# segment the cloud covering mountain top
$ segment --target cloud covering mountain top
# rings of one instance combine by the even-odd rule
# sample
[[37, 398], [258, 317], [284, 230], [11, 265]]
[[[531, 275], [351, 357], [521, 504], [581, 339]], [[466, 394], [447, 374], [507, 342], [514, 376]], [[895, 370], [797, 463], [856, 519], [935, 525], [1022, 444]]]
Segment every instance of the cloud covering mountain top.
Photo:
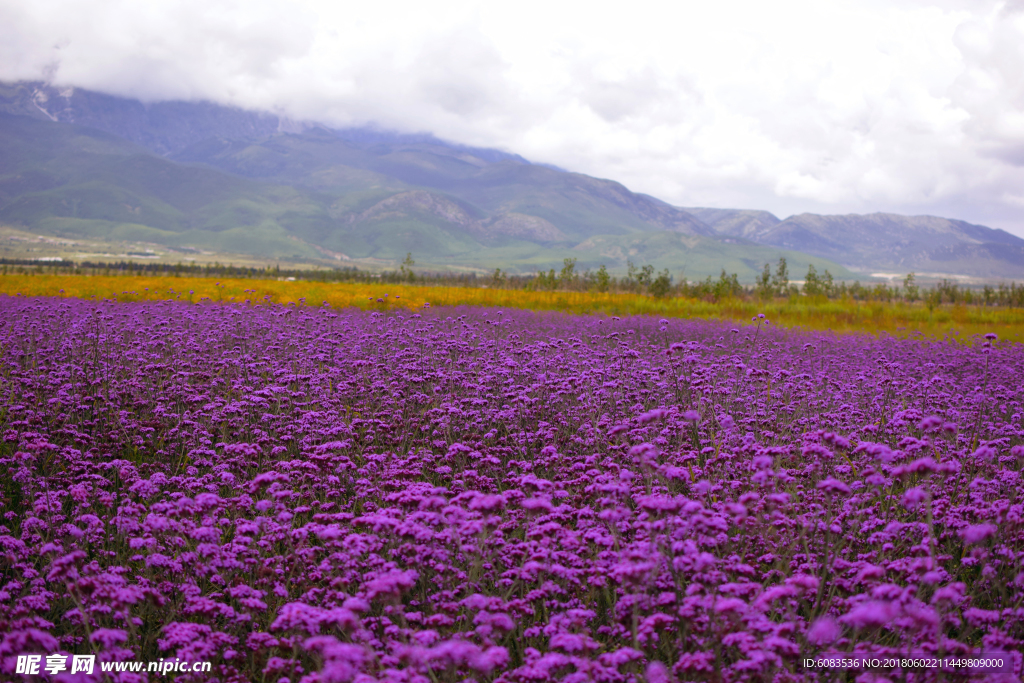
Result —
[[678, 205], [759, 207], [776, 213], [888, 211], [947, 215], [1024, 233], [1024, 2], [819, 2], [788, 0], [775, 3], [638, 3], [627, 11], [603, 12], [581, 2], [338, 3], [279, 0], [134, 3], [0, 0], [0, 80], [45, 79], [56, 85], [84, 87], [145, 100], [204, 99], [342, 127], [368, 124], [409, 132], [429, 132], [460, 143], [510, 150], [535, 160], [618, 181]]

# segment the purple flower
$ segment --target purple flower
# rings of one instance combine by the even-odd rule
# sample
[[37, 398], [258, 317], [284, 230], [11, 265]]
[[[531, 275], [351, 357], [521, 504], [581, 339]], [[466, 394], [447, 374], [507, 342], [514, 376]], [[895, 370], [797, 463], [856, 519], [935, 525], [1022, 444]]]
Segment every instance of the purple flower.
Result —
[[984, 461], [990, 461], [996, 458], [997, 452], [991, 445], [983, 444], [976, 449], [972, 455], [974, 457]]
[[402, 571], [394, 570], [381, 575], [365, 584], [366, 599], [372, 599], [378, 596], [396, 597], [414, 586], [419, 575], [416, 570], [408, 570]]
[[923, 503], [927, 502], [929, 495], [922, 487], [913, 487], [905, 492], [903, 496], [903, 504], [909, 508], [907, 509], [915, 510]]
[[817, 619], [813, 622], [808, 630], [807, 635], [808, 642], [820, 646], [830, 645], [838, 639], [841, 634], [841, 629], [838, 623], [831, 616], [825, 615]]
[[820, 583], [816, 577], [805, 574], [799, 573], [785, 580], [785, 584], [796, 587], [808, 592], [812, 592], [817, 591]]
[[523, 500], [521, 504], [522, 508], [528, 511], [533, 512], [547, 513], [552, 511], [553, 507], [549, 499], [538, 497], [532, 497]]
[[90, 636], [90, 642], [100, 645], [104, 649], [110, 649], [128, 640], [128, 633], [120, 629], [101, 628], [94, 630]]
[[899, 606], [887, 601], [872, 600], [856, 606], [838, 620], [856, 629], [865, 629], [885, 626], [892, 622], [899, 614]]
[[[1024, 596], [1024, 574], [997, 542], [1024, 523], [1019, 503], [1024, 347], [1009, 344], [981, 360], [974, 346], [769, 328], [735, 334], [722, 322], [504, 311], [432, 307], [415, 312], [250, 304], [122, 303], [0, 296], [0, 399], [5, 407], [0, 469], [9, 478], [0, 525], [0, 556], [11, 570], [0, 585], [0, 678], [13, 677], [10, 654], [59, 652], [90, 632], [86, 646], [119, 658], [136, 639], [155, 643], [163, 656], [209, 660], [232, 667], [238, 679], [413, 683], [441, 680], [563, 681], [704, 679], [719, 675], [760, 680], [806, 648], [874, 652], [880, 642], [904, 652], [927, 650], [944, 627], [992, 648], [1018, 617], [991, 601], [992, 586], [1010, 606]], [[683, 625], [689, 630], [672, 663], [654, 661]], [[948, 561], [950, 529], [959, 531], [961, 562]], [[514, 661], [501, 645], [520, 637]], [[803, 622], [799, 613], [824, 608], [829, 612]], [[927, 507], [938, 546], [930, 546]]]
[[733, 613], [743, 613], [748, 605], [741, 599], [737, 598], [720, 598], [715, 601], [714, 608], [716, 612], [724, 614]]
[[817, 484], [817, 489], [830, 493], [837, 493], [843, 495], [850, 495], [852, 492], [849, 486], [843, 482], [832, 477], [828, 477]]
[[994, 524], [984, 523], [966, 527], [960, 530], [959, 534], [965, 543], [973, 545], [982, 543], [989, 538], [996, 534], [997, 528]]
[[644, 425], [658, 420], [662, 420], [669, 416], [669, 411], [664, 408], [657, 408], [640, 415], [637, 419], [639, 424]]
[[304, 640], [303, 645], [306, 649], [319, 653], [323, 661], [323, 667], [319, 673], [319, 679], [325, 683], [348, 683], [356, 678], [363, 671], [366, 660], [366, 653], [363, 647], [353, 644], [339, 642], [336, 638], [329, 636], [318, 636]]
[[957, 582], [947, 586], [937, 589], [933, 595], [931, 600], [932, 604], [949, 603], [956, 605], [964, 600], [966, 591], [966, 585], [962, 582]]
[[189, 646], [202, 639], [208, 638], [213, 631], [209, 626], [190, 622], [172, 622], [163, 627], [163, 638], [158, 640], [159, 647], [163, 650], [174, 650]]
[[658, 661], [652, 661], [647, 665], [646, 672], [646, 679], [647, 683], [669, 683], [670, 679], [667, 667], [662, 663]]
[[324, 611], [320, 608], [299, 602], [294, 602], [283, 605], [278, 611], [278, 616], [271, 625], [271, 630], [291, 630], [295, 629], [304, 631], [308, 634], [315, 634], [319, 633]]
[[505, 496], [497, 495], [483, 494], [475, 497], [469, 504], [469, 509], [486, 513], [491, 513], [499, 511], [505, 507], [506, 501]]

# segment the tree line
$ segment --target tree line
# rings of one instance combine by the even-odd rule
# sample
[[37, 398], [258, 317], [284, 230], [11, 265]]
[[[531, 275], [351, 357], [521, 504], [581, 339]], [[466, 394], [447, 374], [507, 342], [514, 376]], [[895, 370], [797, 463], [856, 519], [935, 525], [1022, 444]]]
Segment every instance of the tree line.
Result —
[[[727, 298], [770, 300], [781, 298], [806, 298], [817, 301], [850, 299], [859, 301], [920, 302], [931, 308], [944, 303], [976, 305], [1024, 307], [1024, 286], [1014, 282], [976, 286], [964, 285], [945, 279], [929, 287], [920, 286], [914, 273], [907, 274], [900, 284], [875, 283], [869, 284], [837, 282], [827, 269], [820, 273], [811, 263], [801, 285], [791, 281], [786, 259], [781, 257], [774, 266], [766, 263], [753, 285], [742, 285], [735, 273], [730, 274], [723, 268], [717, 279], [709, 276], [702, 280], [689, 281], [685, 276], [676, 283], [666, 268], [657, 274], [650, 264], [639, 268], [627, 261], [627, 276], [620, 278], [611, 277], [604, 265], [595, 271], [575, 271], [576, 259], [565, 259], [561, 272], [551, 270], [528, 277], [522, 286], [529, 289], [642, 293], [659, 298], [675, 296], [716, 302]], [[497, 286], [510, 286], [499, 270], [492, 278]]]
[[731, 298], [768, 300], [777, 299], [843, 300], [920, 303], [931, 308], [943, 304], [1024, 307], [1024, 284], [1008, 283], [977, 285], [965, 285], [946, 279], [930, 286], [920, 286], [914, 273], [907, 274], [899, 284], [836, 281], [827, 269], [819, 273], [812, 263], [801, 284], [791, 281], [787, 260], [781, 257], [776, 264], [765, 264], [753, 285], [740, 284], [737, 273], [728, 274], [724, 268], [717, 278], [709, 276], [702, 280], [675, 279], [666, 268], [657, 273], [652, 265], [637, 266], [628, 260], [625, 276], [613, 276], [604, 264], [596, 269], [577, 270], [575, 258], [564, 258], [562, 268], [528, 274], [509, 273], [499, 268], [486, 276], [477, 273], [427, 272], [414, 268], [416, 262], [409, 253], [397, 270], [376, 272], [350, 267], [308, 269], [276, 266], [256, 267], [218, 264], [119, 262], [115, 263], [75, 262], [41, 262], [32, 260], [0, 259], [0, 274], [17, 273], [104, 275], [149, 275], [254, 279], [290, 279], [324, 282], [398, 283], [460, 287], [485, 287], [542, 291], [586, 291], [602, 293], [634, 293], [658, 298], [681, 297], [715, 302]]

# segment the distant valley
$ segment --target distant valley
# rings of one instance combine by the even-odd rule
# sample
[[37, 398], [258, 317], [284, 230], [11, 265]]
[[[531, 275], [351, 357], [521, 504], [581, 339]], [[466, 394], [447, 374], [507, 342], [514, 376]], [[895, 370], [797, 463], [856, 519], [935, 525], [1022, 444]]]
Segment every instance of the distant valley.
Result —
[[575, 258], [579, 269], [603, 266], [622, 273], [630, 262], [668, 269], [677, 278], [701, 279], [725, 269], [751, 282], [764, 264], [785, 256], [796, 279], [812, 264], [840, 279], [865, 279], [870, 272], [929, 272], [989, 278], [1024, 279], [1024, 241], [1003, 231], [942, 218], [875, 214], [864, 216], [799, 215], [782, 220], [764, 211], [675, 207], [616, 183], [533, 163], [511, 153], [450, 144], [427, 135], [404, 135], [364, 129], [339, 130], [206, 103], [171, 102], [148, 104], [79, 89], [60, 90], [36, 83], [0, 84], [0, 224], [42, 235], [149, 244], [327, 266], [392, 267], [411, 252], [420, 267], [527, 272], [560, 267], [563, 258]]

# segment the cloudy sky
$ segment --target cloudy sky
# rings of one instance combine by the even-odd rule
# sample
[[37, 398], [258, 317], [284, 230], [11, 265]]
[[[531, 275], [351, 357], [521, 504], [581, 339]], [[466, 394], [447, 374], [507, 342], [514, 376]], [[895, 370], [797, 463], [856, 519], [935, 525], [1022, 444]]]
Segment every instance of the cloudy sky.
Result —
[[615, 5], [547, 0], [507, 2], [338, 2], [334, 0], [0, 0], [0, 80], [40, 79], [144, 99], [205, 99], [340, 125], [374, 125], [519, 153], [532, 160], [615, 180], [678, 205], [764, 208], [782, 217], [806, 211], [834, 213], [888, 211], [941, 215], [1001, 227], [1024, 237], [1024, 2], [937, 0], [764, 0], [645, 2]]

